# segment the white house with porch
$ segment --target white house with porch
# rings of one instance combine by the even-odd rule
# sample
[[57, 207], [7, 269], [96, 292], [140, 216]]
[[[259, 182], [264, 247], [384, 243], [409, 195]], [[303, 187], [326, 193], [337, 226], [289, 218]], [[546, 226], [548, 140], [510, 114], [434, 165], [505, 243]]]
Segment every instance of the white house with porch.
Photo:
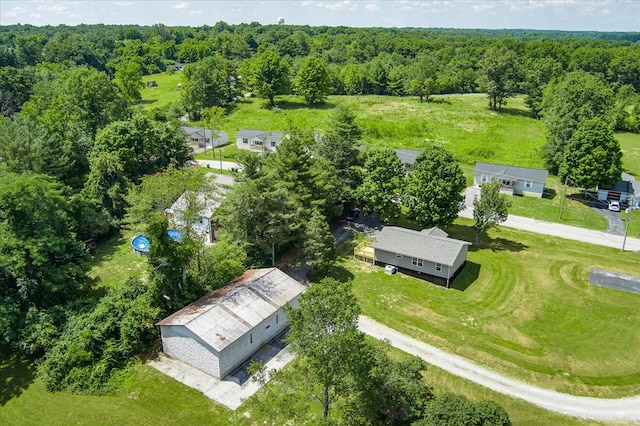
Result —
[[279, 143], [281, 142], [284, 136], [282, 132], [276, 132], [248, 129], [242, 129], [236, 133], [236, 142], [238, 149], [246, 149], [258, 152], [275, 152]]
[[548, 174], [548, 170], [494, 164], [490, 163], [476, 162], [474, 170], [474, 187], [479, 188], [483, 184], [498, 181], [500, 185], [500, 192], [509, 195], [522, 195], [540, 198], [543, 196], [546, 180]]

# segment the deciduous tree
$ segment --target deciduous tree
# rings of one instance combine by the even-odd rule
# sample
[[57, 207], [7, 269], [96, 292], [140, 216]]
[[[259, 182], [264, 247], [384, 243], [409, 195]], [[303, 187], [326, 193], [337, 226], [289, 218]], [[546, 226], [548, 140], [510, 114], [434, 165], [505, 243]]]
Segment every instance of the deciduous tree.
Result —
[[363, 202], [363, 211], [367, 214], [374, 211], [378, 213], [380, 218], [384, 222], [396, 218], [401, 214], [401, 206], [400, 201], [402, 193], [405, 173], [401, 160], [392, 149], [373, 149], [366, 152], [366, 159], [364, 167], [364, 176], [362, 184], [358, 189], [358, 196]]
[[457, 217], [463, 200], [463, 192], [466, 183], [463, 173], [452, 154], [442, 147], [431, 146], [426, 149], [416, 158], [413, 172], [407, 177], [407, 184], [404, 196], [404, 202], [408, 209], [408, 215], [424, 228], [435, 226], [446, 227], [450, 226]]
[[251, 75], [250, 77], [251, 85], [258, 96], [268, 99], [270, 105], [274, 105], [275, 96], [288, 93], [290, 89], [289, 65], [275, 51], [268, 50], [253, 59], [251, 66]]
[[494, 181], [490, 183], [481, 184], [481, 194], [480, 198], [474, 197], [473, 206], [474, 210], [473, 213], [474, 221], [475, 239], [474, 244], [478, 243], [480, 234], [485, 232], [492, 227], [496, 227], [501, 223], [505, 222], [508, 216], [508, 209], [512, 203], [504, 196], [500, 194], [500, 185], [498, 181]]
[[298, 71], [294, 80], [294, 86], [295, 92], [304, 98], [308, 105], [313, 105], [317, 103], [322, 103], [331, 90], [331, 81], [325, 64], [319, 59], [315, 57], [308, 57], [303, 63]]
[[487, 50], [480, 62], [480, 66], [482, 70], [482, 75], [479, 81], [482, 88], [487, 94], [489, 99], [489, 105], [491, 110], [499, 110], [506, 102], [507, 98], [511, 97], [517, 92], [520, 79], [519, 75], [520, 71], [519, 59], [515, 52], [505, 47], [492, 47]]

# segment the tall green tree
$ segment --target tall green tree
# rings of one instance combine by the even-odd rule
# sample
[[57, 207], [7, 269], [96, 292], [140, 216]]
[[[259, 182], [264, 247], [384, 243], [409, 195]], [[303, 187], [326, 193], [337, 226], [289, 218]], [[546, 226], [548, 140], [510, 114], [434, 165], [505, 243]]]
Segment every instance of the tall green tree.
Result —
[[501, 406], [491, 401], [483, 401], [476, 403], [472, 402], [464, 396], [450, 393], [446, 393], [438, 396], [427, 404], [427, 415], [422, 419], [412, 424], [415, 426], [456, 426], [460, 425], [477, 426], [510, 426], [511, 424], [508, 414]]
[[543, 149], [543, 154], [547, 166], [551, 173], [558, 174], [560, 167], [564, 160], [567, 144], [579, 126], [586, 120], [598, 118], [608, 125], [613, 121], [612, 114], [614, 110], [614, 97], [612, 92], [600, 78], [582, 71], [568, 73], [560, 82], [548, 85], [543, 94], [543, 120], [547, 127], [547, 141]]
[[317, 103], [322, 103], [331, 90], [331, 80], [325, 64], [319, 59], [315, 57], [308, 57], [303, 63], [296, 75], [294, 81], [294, 86], [295, 92], [303, 97], [308, 105], [312, 106]]
[[302, 246], [301, 255], [302, 261], [312, 266], [313, 269], [317, 269], [324, 270], [331, 266], [335, 258], [335, 241], [325, 217], [321, 212], [314, 210], [309, 220], [306, 224]]
[[591, 119], [581, 122], [565, 146], [563, 158], [558, 171], [559, 177], [563, 180], [568, 178], [573, 185], [588, 188], [593, 188], [599, 185], [606, 188], [611, 186], [620, 179], [622, 170], [622, 153], [619, 143], [614, 137], [612, 129], [599, 119]]
[[199, 120], [204, 110], [214, 106], [223, 106], [232, 100], [233, 94], [229, 93], [229, 79], [236, 75], [230, 75], [231, 67], [227, 60], [219, 56], [213, 56], [203, 59], [195, 64], [187, 65], [183, 71], [183, 83], [181, 91], [181, 101], [185, 110], [193, 120]]
[[116, 71], [114, 81], [127, 100], [132, 104], [138, 104], [141, 100], [141, 90], [145, 87], [142, 78], [143, 73], [142, 68], [137, 62], [133, 61], [121, 62], [116, 67]]
[[534, 118], [540, 118], [542, 114], [542, 99], [544, 90], [549, 82], [559, 77], [563, 72], [561, 63], [551, 58], [531, 58], [526, 61], [523, 67], [524, 71], [524, 80], [521, 86], [523, 91], [526, 95], [525, 102]]
[[429, 146], [415, 159], [414, 170], [408, 177], [404, 197], [404, 203], [408, 208], [408, 216], [416, 221], [422, 228], [428, 228], [433, 226], [446, 227], [450, 226], [457, 217], [464, 197], [462, 193], [466, 185], [464, 176], [457, 162], [452, 154], [442, 147]]
[[19, 346], [30, 337], [22, 335], [28, 327], [27, 312], [33, 311], [32, 320], [44, 319], [39, 313], [63, 307], [86, 295], [91, 283], [87, 275], [86, 256], [83, 247], [75, 238], [72, 232], [73, 225], [68, 215], [68, 206], [61, 186], [45, 175], [0, 173], [0, 343]]
[[363, 211], [367, 214], [374, 211], [378, 213], [381, 220], [385, 222], [398, 217], [401, 212], [401, 206], [400, 202], [405, 178], [405, 172], [401, 160], [392, 149], [373, 149], [366, 152], [366, 159], [364, 167], [364, 176], [362, 184], [358, 189], [358, 196], [363, 202]]
[[481, 184], [481, 197], [474, 196], [473, 207], [475, 238], [474, 244], [478, 243], [480, 234], [485, 232], [489, 229], [497, 226], [507, 220], [508, 214], [508, 209], [511, 205], [511, 201], [507, 200], [505, 195], [500, 194], [500, 185], [498, 181], [494, 181], [490, 183]]
[[288, 306], [284, 308], [291, 328], [287, 338], [292, 350], [301, 357], [301, 368], [305, 369], [305, 376], [318, 386], [311, 396], [321, 402], [324, 419], [328, 417], [332, 405], [340, 399], [355, 395], [354, 385], [355, 379], [368, 371], [368, 358], [365, 354], [367, 349], [363, 333], [358, 330], [357, 322], [360, 311], [355, 297], [352, 293], [350, 284], [339, 282], [331, 278], [325, 278], [321, 282], [314, 284], [300, 297], [298, 310]]
[[520, 68], [518, 56], [515, 52], [505, 47], [491, 47], [485, 53], [483, 57], [480, 61], [480, 65], [482, 72], [479, 82], [483, 90], [486, 92], [489, 99], [489, 106], [491, 110], [499, 110], [505, 104], [507, 99], [517, 93], [520, 79]]
[[275, 52], [271, 50], [267, 50], [254, 58], [251, 64], [250, 84], [258, 96], [268, 99], [270, 106], [275, 105], [275, 96], [289, 93], [291, 84], [289, 73], [289, 65]]

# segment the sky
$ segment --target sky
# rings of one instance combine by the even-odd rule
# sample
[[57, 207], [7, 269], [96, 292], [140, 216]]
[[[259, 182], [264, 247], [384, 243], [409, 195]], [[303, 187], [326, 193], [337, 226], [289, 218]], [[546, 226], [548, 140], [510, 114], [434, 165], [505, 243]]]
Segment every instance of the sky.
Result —
[[513, 29], [526, 29], [580, 31], [640, 31], [640, 0], [386, 0], [303, 0], [273, 1], [145, 0], [95, 1], [27, 0], [20, 1], [0, 0], [0, 25], [21, 24], [43, 25], [109, 24], [128, 24], [149, 25], [160, 23], [170, 26], [190, 26], [213, 25], [220, 20], [230, 24], [257, 22], [264, 25], [277, 23], [279, 18], [284, 18], [285, 24], [319, 26], [394, 27]]

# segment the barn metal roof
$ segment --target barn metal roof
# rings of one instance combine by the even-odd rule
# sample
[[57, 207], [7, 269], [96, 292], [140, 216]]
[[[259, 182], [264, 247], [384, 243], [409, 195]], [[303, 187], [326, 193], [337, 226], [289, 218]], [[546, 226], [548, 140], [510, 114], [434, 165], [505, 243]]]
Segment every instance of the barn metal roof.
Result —
[[182, 325], [188, 328], [213, 348], [219, 352], [302, 293], [306, 287], [277, 268], [266, 268], [249, 270], [229, 283], [224, 287], [208, 294], [164, 319], [156, 324], [162, 326]]
[[373, 248], [410, 257], [419, 258], [428, 261], [445, 265], [452, 266], [465, 245], [470, 245], [469, 242], [454, 239], [446, 237], [446, 233], [438, 228], [430, 228], [429, 230], [417, 231], [399, 227], [389, 226], [385, 226], [376, 237], [372, 245]]

